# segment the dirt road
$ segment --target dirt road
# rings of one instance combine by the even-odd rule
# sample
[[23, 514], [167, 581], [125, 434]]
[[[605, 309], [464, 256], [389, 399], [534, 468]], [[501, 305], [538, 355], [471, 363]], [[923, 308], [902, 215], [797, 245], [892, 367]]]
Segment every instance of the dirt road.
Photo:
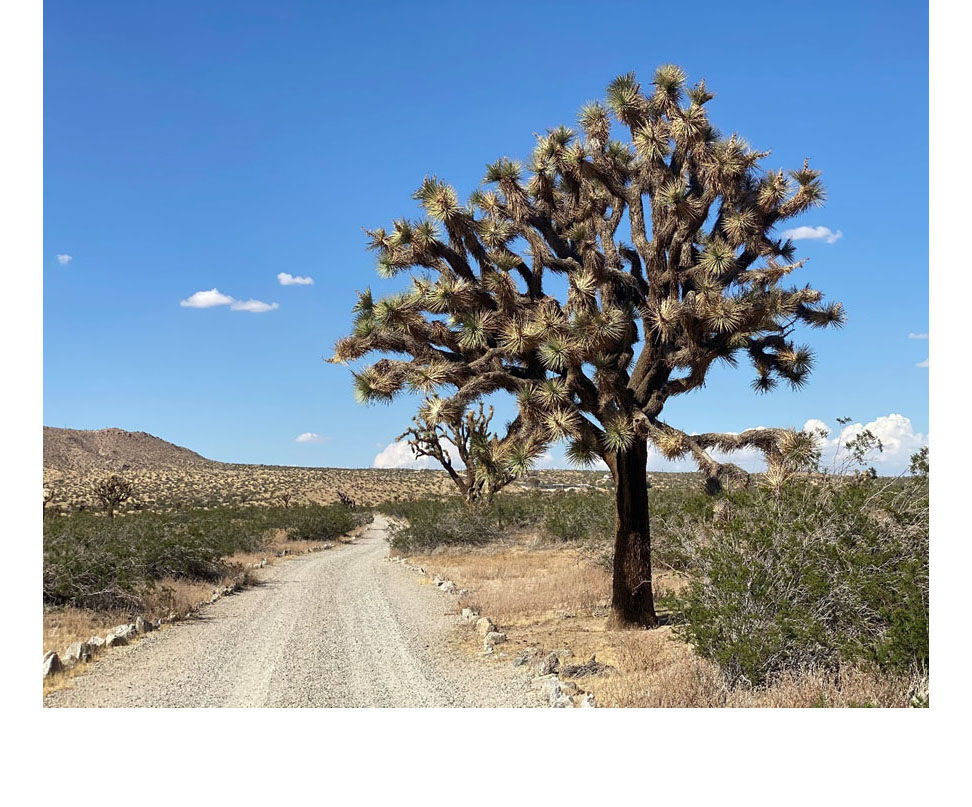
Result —
[[386, 522], [380, 515], [356, 543], [268, 566], [263, 584], [220, 600], [204, 609], [200, 617], [148, 635], [133, 645], [108, 651], [67, 689], [48, 695], [45, 706], [65, 707], [395, 707], [539, 706], [539, 697], [530, 692], [527, 671], [470, 657], [454, 646], [456, 627], [454, 598], [419, 582], [414, 573], [387, 561]]

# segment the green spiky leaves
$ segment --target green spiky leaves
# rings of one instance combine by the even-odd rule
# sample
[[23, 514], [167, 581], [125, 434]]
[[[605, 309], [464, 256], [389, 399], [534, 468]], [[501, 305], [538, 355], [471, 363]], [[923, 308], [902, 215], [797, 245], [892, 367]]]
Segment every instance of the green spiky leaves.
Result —
[[540, 345], [538, 353], [540, 360], [546, 368], [555, 372], [564, 372], [574, 359], [574, 351], [567, 341], [559, 338], [552, 338]]
[[608, 105], [620, 121], [625, 124], [630, 125], [636, 122], [645, 114], [647, 107], [646, 101], [634, 73], [629, 73], [617, 77], [608, 85], [607, 92]]
[[458, 339], [460, 346], [469, 349], [486, 347], [489, 337], [488, 329], [492, 318], [489, 314], [476, 312], [466, 315], [461, 321]]
[[735, 250], [721, 240], [713, 239], [706, 247], [699, 261], [699, 265], [703, 271], [712, 277], [718, 277], [725, 273], [734, 266], [736, 257]]
[[635, 430], [630, 419], [625, 416], [619, 415], [610, 419], [604, 425], [602, 440], [605, 449], [614, 452], [623, 452], [632, 446], [636, 438]]
[[671, 97], [676, 97], [681, 91], [684, 86], [687, 76], [684, 70], [677, 65], [671, 64], [661, 65], [656, 71], [653, 82], [659, 91]]
[[519, 182], [522, 174], [522, 167], [520, 163], [507, 157], [503, 157], [493, 163], [487, 165], [484, 181], [488, 183]]
[[573, 437], [577, 432], [580, 426], [581, 417], [574, 409], [564, 408], [554, 408], [544, 414], [542, 421], [549, 439], [553, 441], [562, 440]]

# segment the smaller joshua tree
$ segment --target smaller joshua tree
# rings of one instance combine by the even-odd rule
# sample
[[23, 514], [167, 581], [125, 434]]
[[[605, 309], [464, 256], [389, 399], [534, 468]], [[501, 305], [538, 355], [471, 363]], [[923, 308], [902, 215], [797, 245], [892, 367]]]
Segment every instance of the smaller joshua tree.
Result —
[[[436, 460], [448, 473], [468, 503], [489, 504], [498, 491], [526, 473], [535, 459], [545, 450], [545, 444], [534, 435], [522, 435], [519, 418], [508, 425], [506, 437], [500, 438], [489, 430], [494, 413], [492, 405], [487, 411], [480, 400], [476, 409], [443, 414], [444, 400], [435, 397], [424, 403], [418, 416], [413, 419], [414, 424], [396, 439], [406, 439], [415, 457], [427, 456]], [[455, 468], [449, 446], [453, 447], [465, 468], [463, 472]]]
[[95, 484], [93, 490], [95, 496], [110, 518], [114, 517], [115, 509], [130, 498], [133, 492], [132, 485], [121, 476], [114, 474], [109, 477]]

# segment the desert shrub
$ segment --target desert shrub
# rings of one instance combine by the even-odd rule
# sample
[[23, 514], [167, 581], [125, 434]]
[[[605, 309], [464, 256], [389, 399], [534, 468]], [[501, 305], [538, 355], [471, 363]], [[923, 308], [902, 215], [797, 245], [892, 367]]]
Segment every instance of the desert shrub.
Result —
[[[487, 506], [470, 506], [457, 497], [390, 502], [378, 507], [382, 512], [408, 521], [408, 526], [396, 528], [393, 543], [397, 548], [433, 547], [437, 545], [481, 544], [515, 530], [536, 530], [542, 537], [556, 541], [584, 542], [609, 551], [613, 542], [615, 525], [614, 492], [596, 489], [584, 491], [501, 493]], [[652, 491], [652, 527], [654, 551], [661, 563], [680, 568], [685, 562], [686, 550], [683, 546], [685, 527], [712, 516], [712, 500], [697, 487], [684, 486], [675, 489]]]
[[838, 671], [843, 664], [859, 664], [897, 673], [928, 666], [928, 478], [888, 481], [834, 479], [794, 482], [776, 493], [756, 489], [730, 494], [726, 518], [696, 524], [692, 537], [678, 541], [690, 584], [667, 604], [685, 620], [676, 630], [703, 657], [716, 662], [729, 682], [760, 686], [785, 671], [810, 669]]
[[470, 545], [484, 544], [498, 537], [500, 532], [493, 514], [487, 509], [467, 506], [463, 500], [456, 498], [446, 498], [399, 502], [381, 507], [383, 511], [404, 520], [394, 523], [390, 529], [390, 541], [393, 548], [405, 551], [427, 550], [439, 545], [465, 544]]
[[283, 512], [275, 513], [277, 523], [286, 524], [288, 538], [295, 540], [325, 540], [335, 538], [346, 533], [362, 522], [363, 517], [342, 504], [326, 506], [301, 506], [286, 508]]
[[52, 517], [44, 519], [44, 603], [65, 604], [98, 609], [140, 607], [145, 590], [164, 577], [215, 582], [228, 571], [222, 559], [237, 552], [256, 552], [265, 546], [271, 529], [286, 528], [290, 538], [332, 538], [356, 526], [359, 518], [339, 505], [290, 508], [249, 508], [183, 509], [162, 514], [143, 511], [112, 519], [85, 511], [66, 517]]
[[596, 542], [613, 540], [615, 521], [615, 503], [613, 494], [596, 491], [581, 493], [571, 492], [548, 495], [542, 526], [548, 535], [559, 540], [570, 541], [590, 540]]

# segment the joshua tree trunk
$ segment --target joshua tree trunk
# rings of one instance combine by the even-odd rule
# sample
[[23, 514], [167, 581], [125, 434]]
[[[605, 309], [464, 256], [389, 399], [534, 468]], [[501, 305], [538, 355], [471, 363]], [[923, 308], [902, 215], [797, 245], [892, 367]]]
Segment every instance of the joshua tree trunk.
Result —
[[618, 625], [637, 625], [652, 627], [658, 623], [654, 608], [651, 574], [649, 513], [647, 474], [647, 443], [637, 440], [631, 448], [615, 453], [612, 471], [616, 488], [616, 529], [612, 601], [613, 621]]

